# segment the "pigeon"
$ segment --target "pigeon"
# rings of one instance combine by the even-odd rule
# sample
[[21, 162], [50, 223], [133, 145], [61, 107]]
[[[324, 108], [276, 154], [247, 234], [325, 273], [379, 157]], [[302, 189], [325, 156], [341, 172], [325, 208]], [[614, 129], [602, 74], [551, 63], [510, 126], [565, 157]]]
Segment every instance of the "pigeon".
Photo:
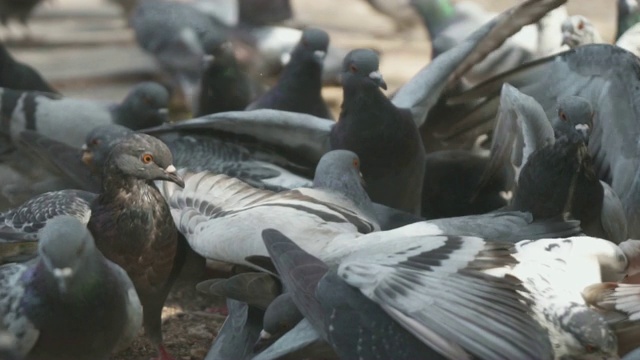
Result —
[[[568, 96], [558, 100], [556, 116], [549, 120], [540, 104], [530, 97], [521, 93], [506, 83], [502, 88], [499, 113], [494, 136], [491, 159], [480, 181], [480, 187], [491, 182], [493, 172], [498, 171], [508, 161], [514, 172], [510, 190], [514, 194], [507, 209], [532, 212], [534, 219], [550, 219], [562, 216], [580, 220], [581, 227], [587, 235], [604, 238], [617, 243], [627, 239], [626, 224], [621, 201], [609, 187], [598, 179], [587, 146], [593, 125], [593, 109], [589, 101], [580, 97]], [[605, 199], [605, 186], [609, 198]]]
[[207, 294], [224, 297], [224, 298], [237, 300], [262, 310], [266, 310], [271, 302], [280, 295], [281, 291], [280, 285], [271, 275], [261, 272], [247, 272], [234, 275], [227, 279], [222, 279], [218, 278], [202, 281], [197, 286], [197, 290]]
[[[561, 39], [557, 31], [561, 23], [568, 15], [566, 7], [562, 6], [552, 10], [535, 24], [526, 26], [510, 38], [499, 48], [465, 74], [465, 79], [474, 84], [539, 57], [552, 54], [560, 49]], [[410, 0], [411, 3], [421, 17], [431, 39], [432, 57], [436, 57], [460, 43], [474, 31], [497, 15], [489, 12], [474, 2], [467, 1], [455, 2], [448, 0]]]
[[162, 179], [184, 187], [184, 182], [176, 173], [170, 150], [159, 140], [144, 134], [132, 134], [121, 141], [112, 149], [104, 165], [103, 173], [102, 192], [91, 204], [91, 216], [87, 225], [96, 240], [96, 245], [106, 257], [122, 267], [128, 274], [135, 286], [144, 310], [144, 328], [147, 336], [158, 351], [160, 359], [165, 360], [170, 358], [162, 343], [161, 320], [161, 312], [168, 294], [184, 260], [185, 250], [182, 242], [178, 242], [178, 233], [172, 220], [170, 210], [153, 181]]
[[638, 251], [640, 243], [635, 241], [618, 246], [606, 240], [582, 236], [573, 238], [543, 239], [532, 241], [523, 241], [515, 245], [514, 256], [518, 262], [512, 266], [485, 270], [486, 273], [495, 276], [513, 276], [522, 280], [529, 292], [523, 294], [530, 302], [533, 313], [543, 327], [547, 328], [557, 358], [598, 358], [617, 357], [618, 351], [615, 330], [609, 326], [602, 315], [589, 306], [588, 298], [589, 285], [605, 282], [620, 281], [626, 276], [632, 276], [638, 272]]
[[421, 138], [410, 111], [397, 108], [378, 88], [386, 89], [386, 84], [378, 70], [379, 64], [378, 56], [372, 50], [358, 49], [349, 53], [343, 62], [343, 86], [344, 98], [339, 120], [331, 130], [330, 141], [332, 149], [344, 149], [356, 152], [362, 161], [362, 170], [364, 179], [367, 184], [367, 192], [373, 201], [393, 208], [420, 215], [422, 186], [424, 176], [425, 154]]
[[497, 109], [499, 92], [504, 82], [509, 83], [521, 92], [534, 98], [542, 107], [550, 119], [557, 111], [557, 99], [572, 95], [583, 97], [592, 105], [594, 111], [593, 124], [588, 147], [593, 160], [598, 178], [608, 183], [621, 200], [628, 224], [628, 237], [633, 238], [640, 236], [640, 219], [638, 206], [640, 167], [635, 165], [640, 159], [634, 151], [637, 140], [637, 131], [634, 100], [640, 84], [637, 57], [615, 46], [603, 44], [589, 44], [548, 58], [542, 59], [502, 75], [462, 93], [449, 95], [446, 101], [455, 102], [471, 102], [478, 98], [484, 99], [474, 109], [458, 118], [452, 120], [456, 125], [438, 135], [447, 142], [462, 138], [473, 138], [492, 129]]
[[[262, 234], [265, 244], [283, 281], [291, 290], [295, 302], [313, 326], [334, 349], [340, 358], [383, 358], [406, 359], [425, 358], [436, 359], [457, 358], [551, 358], [552, 349], [545, 331], [528, 313], [527, 306], [517, 291], [523, 284], [515, 279], [491, 277], [482, 274], [482, 268], [516, 263], [507, 250], [510, 244], [490, 243], [478, 238], [449, 236], [431, 237], [405, 237], [393, 242], [373, 242], [370, 247], [343, 260], [335, 270], [321, 260], [303, 250], [290, 239], [277, 230], [267, 228]], [[484, 307], [491, 311], [478, 311]]]
[[[193, 250], [208, 259], [255, 267], [246, 257], [254, 255], [266, 255], [259, 233], [266, 225], [274, 226], [278, 223], [288, 228], [289, 232], [317, 233], [327, 237], [343, 234], [376, 232], [379, 228], [370, 201], [361, 184], [358, 156], [351, 152], [342, 150], [327, 153], [318, 165], [312, 188], [299, 188], [278, 193], [254, 188], [239, 180], [207, 172], [184, 174], [185, 185], [184, 189], [165, 183], [161, 190], [169, 205], [175, 222]], [[307, 245], [318, 250], [326, 245], [320, 242]], [[246, 248], [237, 246], [237, 238], [243, 238]], [[210, 242], [210, 233], [216, 233], [216, 242]], [[241, 224], [251, 223], [250, 228]]]
[[225, 38], [228, 30], [227, 26], [197, 9], [189, 4], [180, 2], [164, 0], [144, 0], [139, 2], [132, 15], [131, 22], [137, 42], [141, 48], [152, 56], [158, 63], [172, 78], [174, 83], [182, 92], [187, 104], [190, 104], [194, 112], [198, 105], [192, 103], [199, 93], [198, 86], [203, 70], [203, 59], [206, 54], [203, 44], [209, 41], [217, 42], [219, 38]]
[[487, 186], [483, 188], [482, 192], [477, 193], [476, 189], [489, 162], [489, 157], [473, 151], [463, 150], [442, 150], [431, 152], [426, 155], [424, 183], [422, 189], [422, 217], [432, 219], [470, 215], [486, 213], [506, 206], [508, 197], [505, 193], [508, 181], [507, 172], [503, 174], [497, 174]]
[[[566, 19], [562, 25], [563, 43], [572, 48], [582, 45], [589, 44], [605, 43], [597, 29], [586, 17], [579, 15], [573, 15]], [[635, 24], [622, 34], [614, 44], [624, 49], [631, 52], [637, 56], [640, 54], [640, 25]]]
[[[183, 187], [183, 180], [177, 175], [170, 151], [164, 143], [148, 135], [133, 133], [116, 144], [110, 152], [103, 167], [102, 191], [91, 203], [87, 211], [73, 193], [54, 193], [54, 203], [33, 201], [29, 206], [18, 209], [20, 216], [26, 219], [36, 219], [38, 223], [47, 223], [64, 211], [75, 211], [74, 215], [85, 220], [95, 240], [97, 248], [109, 259], [125, 270], [135, 286], [144, 310], [144, 326], [146, 334], [157, 348], [161, 359], [171, 358], [162, 345], [161, 312], [165, 300], [184, 262], [186, 243], [178, 238], [178, 232], [171, 218], [170, 210], [153, 181], [171, 181]], [[11, 226], [27, 233], [37, 233], [37, 229], [32, 226], [23, 226], [18, 224]], [[41, 207], [45, 203], [53, 212]]]
[[50, 84], [49, 85], [35, 69], [28, 65], [15, 60], [7, 49], [4, 44], [0, 44], [0, 87], [5, 88], [9, 88], [14, 90], [35, 91], [53, 93], [58, 93]]
[[35, 7], [40, 4], [44, 0], [0, 0], [0, 22], [5, 26], [7, 26], [9, 20], [13, 18], [18, 20], [24, 25], [26, 25], [27, 21]]
[[367, 2], [373, 9], [382, 14], [385, 15], [393, 21], [396, 32], [399, 33], [407, 31], [416, 26], [420, 23], [420, 19], [415, 12], [409, 1], [403, 0], [390, 1], [388, 0], [367, 0]]
[[221, 44], [217, 42], [208, 42], [204, 44], [205, 52], [211, 57], [202, 75], [200, 87], [200, 94], [196, 116], [199, 117], [219, 112], [243, 110], [256, 98], [263, 92], [262, 85], [257, 82], [241, 69], [237, 61], [233, 52], [233, 46], [231, 42], [226, 41]]
[[321, 78], [323, 63], [329, 44], [329, 36], [324, 30], [313, 28], [307, 28], [303, 32], [299, 42], [291, 53], [291, 59], [284, 68], [277, 83], [268, 91], [248, 106], [247, 110], [268, 108], [309, 114], [322, 118], [333, 120], [330, 110], [322, 98], [321, 91], [322, 87]]
[[246, 359], [253, 351], [253, 345], [258, 338], [261, 330], [262, 313], [259, 309], [249, 306], [245, 303], [231, 299], [227, 299], [227, 307], [229, 310], [229, 314], [217, 334], [213, 344], [206, 356], [204, 360], [227, 360]]
[[135, 86], [121, 103], [116, 105], [109, 105], [94, 101], [60, 97], [56, 94], [18, 91], [4, 88], [0, 90], [1, 111], [5, 120], [1, 126], [1, 133], [9, 134], [14, 142], [22, 130], [28, 129], [37, 131], [53, 139], [70, 145], [79, 147], [84, 143], [87, 133], [97, 126], [113, 123], [123, 125], [135, 130], [159, 125], [166, 121], [168, 103], [169, 99], [167, 90], [159, 84], [148, 82], [144, 82]]
[[636, 24], [640, 21], [640, 5], [637, 0], [617, 0], [617, 27], [615, 39], [617, 41], [630, 29]]
[[293, 11], [289, 0], [238, 0], [239, 12], [239, 21], [241, 24], [253, 26], [261, 26], [275, 24], [291, 19], [293, 16]]
[[123, 349], [136, 337], [142, 323], [142, 308], [134, 286], [125, 271], [102, 255], [85, 225], [73, 216], [60, 216], [48, 222], [41, 232], [38, 247], [39, 257], [28, 263], [7, 264], [0, 267], [0, 311], [3, 325], [16, 336], [20, 353], [30, 359], [108, 359], [114, 350]]
[[572, 15], [563, 22], [561, 26], [562, 36], [562, 43], [572, 48], [585, 44], [600, 43], [605, 43], [599, 32], [591, 22], [585, 17], [581, 15]]

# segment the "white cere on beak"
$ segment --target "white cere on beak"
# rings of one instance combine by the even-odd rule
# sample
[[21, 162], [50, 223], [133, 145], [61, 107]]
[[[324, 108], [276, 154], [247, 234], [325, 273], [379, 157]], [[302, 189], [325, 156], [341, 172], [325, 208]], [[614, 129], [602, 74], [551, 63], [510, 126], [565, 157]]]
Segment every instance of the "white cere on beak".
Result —
[[70, 267], [66, 267], [64, 268], [54, 268], [53, 270], [53, 274], [56, 278], [61, 279], [65, 279], [70, 277], [73, 275], [73, 271]]
[[260, 335], [260, 339], [269, 339], [273, 336], [271, 334], [264, 330], [261, 330]]
[[175, 173], [177, 170], [174, 165], [169, 165], [165, 170], [166, 173]]
[[382, 74], [378, 71], [374, 71], [369, 74], [369, 76], [371, 79], [378, 80], [382, 79]]
[[168, 108], [161, 108], [159, 109], [158, 110], [158, 114], [165, 115], [167, 115], [169, 112]]
[[88, 150], [88, 146], [87, 144], [83, 144], [81, 147], [82, 152], [83, 151], [87, 151]]
[[321, 50], [318, 50], [314, 51], [314, 57], [318, 59], [319, 60], [323, 60], [325, 58], [326, 54], [326, 52]]
[[589, 130], [590, 128], [590, 126], [586, 124], [578, 124], [574, 126], [576, 130], [585, 132]]

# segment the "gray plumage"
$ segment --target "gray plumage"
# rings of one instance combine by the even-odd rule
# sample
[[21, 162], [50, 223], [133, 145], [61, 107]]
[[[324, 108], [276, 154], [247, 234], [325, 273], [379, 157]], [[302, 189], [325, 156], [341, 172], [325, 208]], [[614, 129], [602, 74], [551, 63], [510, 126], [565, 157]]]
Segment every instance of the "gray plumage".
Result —
[[206, 355], [205, 360], [235, 360], [248, 358], [253, 352], [253, 345], [258, 338], [261, 329], [262, 311], [259, 310], [239, 301], [231, 299], [227, 299], [227, 306], [229, 313], [225, 321], [220, 329], [212, 346]]
[[483, 132], [493, 125], [493, 117], [497, 106], [496, 95], [503, 83], [508, 82], [522, 92], [534, 98], [542, 107], [550, 119], [556, 111], [557, 99], [569, 95], [576, 95], [584, 98], [592, 104], [594, 112], [593, 125], [588, 148], [594, 162], [597, 176], [602, 180], [609, 183], [622, 202], [628, 223], [629, 237], [637, 237], [640, 233], [639, 201], [640, 193], [640, 175], [638, 162], [640, 158], [635, 150], [638, 132], [636, 99], [638, 95], [639, 82], [637, 57], [617, 47], [601, 44], [592, 44], [583, 46], [550, 58], [540, 60], [491, 80], [461, 95], [458, 100], [468, 101], [479, 96], [489, 98], [458, 122], [455, 128], [443, 135], [450, 141], [455, 138], [474, 136]]
[[25, 129], [34, 130], [55, 140], [74, 146], [81, 146], [84, 142], [87, 134], [97, 126], [114, 123], [134, 129], [138, 129], [160, 125], [166, 120], [168, 102], [169, 98], [167, 90], [159, 84], [146, 82], [135, 86], [120, 104], [112, 105], [90, 100], [85, 100], [62, 97], [56, 94], [29, 92], [23, 92], [6, 89], [0, 89], [0, 110], [9, 120], [3, 123], [2, 132], [11, 136], [12, 140], [16, 141], [20, 132]]
[[261, 109], [265, 108], [310, 114], [321, 118], [334, 119], [321, 94], [322, 86], [321, 78], [324, 59], [327, 53], [329, 42], [329, 36], [324, 30], [313, 28], [307, 28], [303, 32], [299, 42], [291, 53], [291, 59], [284, 68], [276, 84], [268, 91], [248, 106], [247, 110]]
[[25, 259], [36, 255], [37, 245], [40, 230], [56, 217], [65, 215], [75, 217], [85, 225], [88, 221], [90, 214], [90, 204], [95, 198], [96, 194], [78, 190], [63, 190], [43, 194], [31, 199], [20, 206], [0, 214], [0, 263]]
[[245, 303], [250, 306], [255, 307], [264, 311], [275, 298], [280, 294], [281, 290], [279, 283], [271, 275], [264, 273], [247, 272], [235, 275], [227, 279], [214, 279], [206, 280], [197, 284], [197, 290], [204, 293], [231, 299]]
[[[409, 359], [428, 356], [432, 358], [469, 358], [473, 355], [483, 358], [493, 358], [503, 356], [523, 358], [550, 358], [551, 348], [545, 333], [534, 320], [527, 315], [527, 307], [516, 292], [520, 285], [517, 281], [486, 277], [480, 271], [487, 266], [514, 263], [513, 259], [500, 247], [509, 245], [486, 243], [477, 238], [441, 237], [423, 238], [419, 246], [416, 239], [406, 238], [398, 242], [375, 243], [342, 261], [336, 272], [318, 259], [300, 249], [293, 241], [276, 231], [270, 229], [263, 232], [265, 244], [285, 284], [292, 289], [293, 299], [304, 314], [342, 358], [378, 356]], [[434, 271], [432, 262], [437, 257], [443, 266]], [[438, 291], [438, 285], [444, 282], [447, 291]], [[492, 335], [481, 329], [490, 326]], [[486, 307], [492, 310], [487, 312], [475, 310]], [[499, 345], [488, 339], [502, 339]], [[476, 259], [481, 252], [483, 260]]]
[[50, 221], [43, 229], [39, 246], [39, 258], [27, 264], [10, 264], [0, 267], [0, 310], [3, 324], [18, 338], [20, 352], [29, 359], [107, 359], [116, 348], [126, 346], [137, 334], [142, 322], [142, 310], [138, 297], [131, 281], [120, 267], [109, 261], [98, 251], [91, 235], [84, 224], [77, 219], [69, 216], [61, 216]]
[[171, 75], [175, 83], [182, 91], [188, 103], [195, 100], [199, 92], [198, 88], [203, 69], [203, 60], [206, 54], [203, 44], [210, 39], [225, 38], [226, 26], [189, 4], [185, 3], [165, 0], [155, 1], [144, 0], [139, 2], [131, 17], [131, 24], [135, 32], [136, 40], [140, 47], [154, 57], [161, 67]]

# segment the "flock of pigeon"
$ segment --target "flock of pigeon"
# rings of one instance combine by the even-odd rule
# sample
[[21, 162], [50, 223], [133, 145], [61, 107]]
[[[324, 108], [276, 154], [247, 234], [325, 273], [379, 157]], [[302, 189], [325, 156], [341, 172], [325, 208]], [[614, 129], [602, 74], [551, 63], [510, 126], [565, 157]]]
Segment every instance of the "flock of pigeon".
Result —
[[[617, 44], [606, 44], [586, 17], [567, 15], [565, 0], [524, 0], [499, 15], [487, 12], [472, 3], [443, 0], [369, 0], [372, 6], [395, 20], [400, 31], [415, 21], [423, 22], [431, 38], [433, 59], [395, 93], [387, 96], [376, 50], [332, 48], [327, 32], [316, 28], [295, 29], [266, 26], [292, 17], [289, 0], [123, 0], [140, 47], [154, 57], [197, 118], [168, 123], [169, 91], [152, 81], [136, 85], [121, 103], [110, 105], [62, 96], [30, 66], [16, 61], [5, 47], [0, 48], [0, 193], [4, 212], [0, 214], [0, 359], [107, 359], [117, 351], [125, 351], [142, 328], [162, 360], [174, 359], [163, 344], [161, 311], [189, 251], [211, 261], [236, 265], [229, 277], [204, 280], [196, 288], [203, 293], [226, 297], [229, 314], [205, 359], [640, 359], [640, 302], [640, 223], [640, 59], [640, 7], [636, 0], [618, 0]], [[0, 21], [25, 20], [38, 1], [0, 0]], [[334, 119], [321, 94], [322, 85], [337, 82], [344, 89], [340, 118]], [[279, 73], [278, 81], [268, 91], [254, 74]]]

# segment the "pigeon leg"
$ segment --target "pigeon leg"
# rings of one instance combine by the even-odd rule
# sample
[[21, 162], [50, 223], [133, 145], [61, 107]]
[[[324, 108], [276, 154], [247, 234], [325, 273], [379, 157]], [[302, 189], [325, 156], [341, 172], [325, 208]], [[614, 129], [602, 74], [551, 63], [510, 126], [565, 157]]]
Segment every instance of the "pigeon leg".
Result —
[[159, 356], [157, 358], [153, 358], [150, 360], [176, 360], [173, 356], [169, 354], [163, 344], [159, 344], [158, 347], [158, 352]]

